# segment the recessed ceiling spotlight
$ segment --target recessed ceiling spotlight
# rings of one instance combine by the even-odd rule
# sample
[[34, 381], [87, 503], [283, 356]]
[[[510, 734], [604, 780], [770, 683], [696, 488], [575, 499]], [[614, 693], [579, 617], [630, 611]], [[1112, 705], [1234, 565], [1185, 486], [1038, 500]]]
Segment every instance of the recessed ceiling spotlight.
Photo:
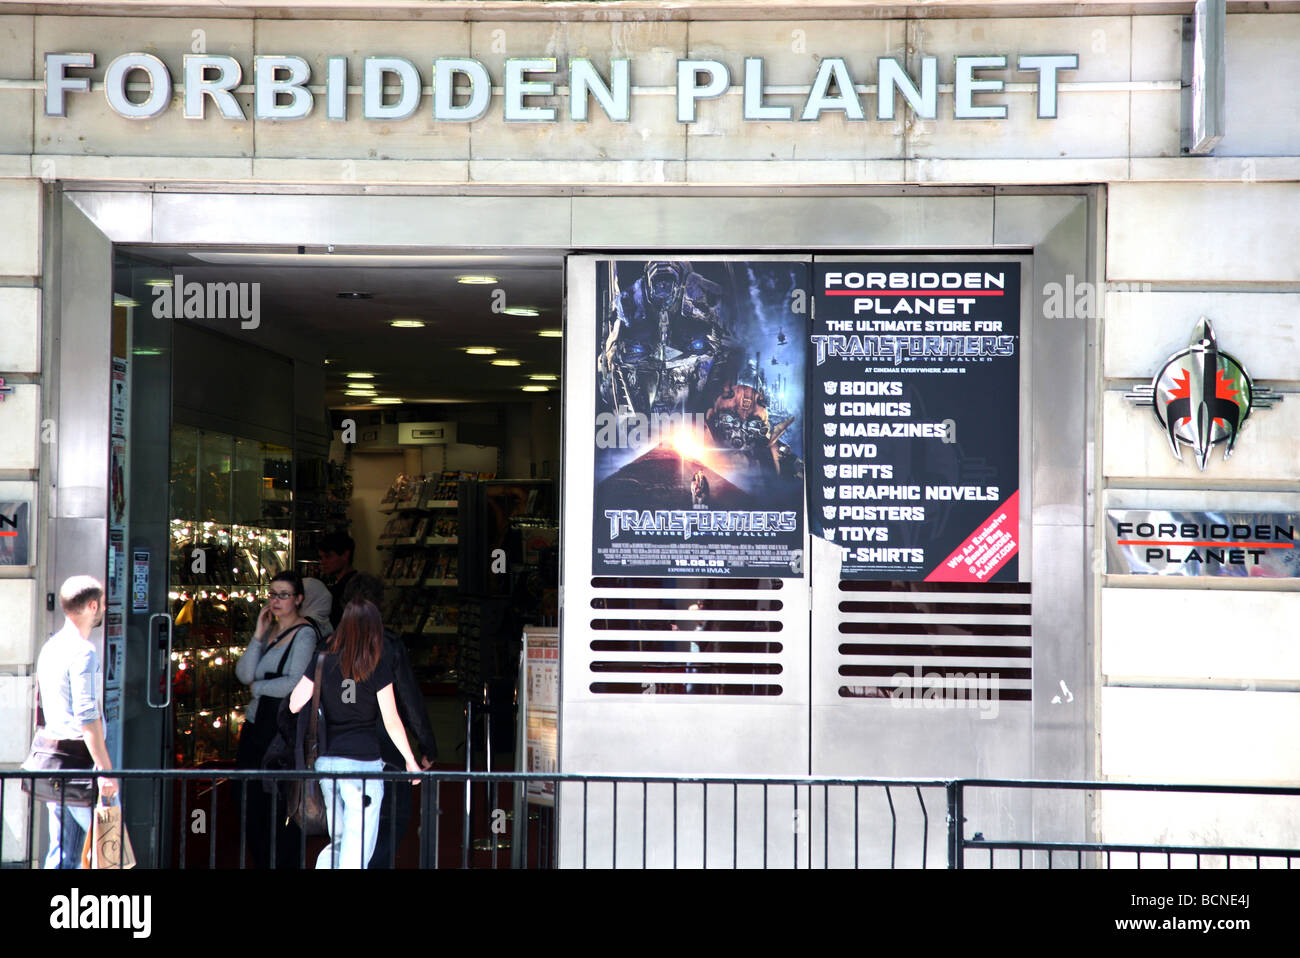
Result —
[[389, 325], [394, 328], [423, 328], [425, 325], [424, 321], [411, 319], [397, 319], [391, 321]]
[[151, 287], [170, 287], [174, 286], [172, 278], [152, 278], [144, 281], [144, 285]]
[[495, 284], [499, 282], [498, 278], [490, 275], [480, 274], [468, 274], [466, 275], [457, 275], [456, 280], [459, 284], [474, 285], [488, 285]]
[[504, 308], [503, 313], [506, 315], [521, 317], [537, 317], [541, 314], [538, 308], [526, 306], [512, 306]]
[[521, 387], [522, 391], [529, 392], [545, 392], [549, 391], [549, 387], [540, 385], [528, 385]]
[[497, 354], [497, 349], [490, 347], [484, 347], [475, 346], [471, 347], [466, 347], [464, 351], [470, 355], [477, 355], [488, 356]]
[[520, 360], [506, 359], [499, 359], [497, 360], [492, 360], [491, 364], [495, 366], [508, 367], [517, 367], [521, 365]]
[[538, 332], [539, 337], [546, 338], [560, 338], [564, 335], [561, 329], [543, 329]]
[[530, 374], [528, 377], [530, 380], [548, 382], [558, 381], [560, 377], [554, 374]]
[[375, 374], [370, 372], [358, 371], [345, 373], [345, 377], [348, 379], [365, 380], [370, 380], [375, 378]]
[[403, 402], [402, 398], [392, 397], [379, 397], [373, 399], [372, 402], [376, 404], [399, 404]]
[[344, 391], [344, 395], [356, 397], [374, 397], [378, 394], [373, 390], [348, 389]]
[[336, 294], [337, 298], [347, 300], [368, 300], [373, 298], [373, 292], [363, 291], [341, 291]]

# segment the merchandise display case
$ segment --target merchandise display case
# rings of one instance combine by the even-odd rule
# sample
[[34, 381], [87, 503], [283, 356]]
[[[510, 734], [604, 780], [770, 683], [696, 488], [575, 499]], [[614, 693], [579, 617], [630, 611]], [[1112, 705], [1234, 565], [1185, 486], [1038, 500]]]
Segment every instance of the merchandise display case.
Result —
[[234, 676], [234, 665], [252, 637], [258, 613], [267, 600], [270, 578], [293, 565], [293, 517], [292, 458], [289, 448], [178, 424], [172, 430], [170, 549], [168, 595], [173, 624], [172, 683], [174, 725], [173, 754], [177, 768], [233, 761], [249, 692]]

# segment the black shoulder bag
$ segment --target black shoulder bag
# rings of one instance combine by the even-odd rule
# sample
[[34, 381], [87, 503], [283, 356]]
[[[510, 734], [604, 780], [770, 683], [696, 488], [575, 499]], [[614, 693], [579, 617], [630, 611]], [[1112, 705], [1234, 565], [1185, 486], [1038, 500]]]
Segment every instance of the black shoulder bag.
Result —
[[[325, 804], [319, 780], [315, 778], [294, 779], [289, 783], [287, 802], [288, 815], [308, 837], [329, 835]], [[314, 770], [317, 757], [320, 753], [324, 727], [320, 715], [320, 699], [324, 653], [318, 653], [310, 711], [304, 710], [298, 714], [295, 741], [295, 769], [299, 771]]]

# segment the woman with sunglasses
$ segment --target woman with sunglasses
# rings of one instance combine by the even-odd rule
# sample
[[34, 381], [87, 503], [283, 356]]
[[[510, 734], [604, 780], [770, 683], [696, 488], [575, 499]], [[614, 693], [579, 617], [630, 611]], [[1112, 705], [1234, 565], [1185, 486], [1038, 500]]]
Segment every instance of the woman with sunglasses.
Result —
[[[304, 594], [303, 579], [294, 571], [285, 571], [275, 576], [270, 582], [270, 603], [259, 612], [254, 637], [235, 669], [237, 678], [250, 687], [253, 697], [246, 710], [236, 763], [236, 768], [261, 769], [267, 749], [277, 732], [277, 717], [282, 699], [289, 695], [303, 674], [316, 649], [318, 638], [317, 628], [302, 613]], [[246, 829], [251, 857], [258, 867], [270, 866], [270, 839], [271, 793], [259, 783], [250, 782], [247, 787]], [[284, 822], [283, 807], [277, 813], [275, 866], [279, 868], [295, 868], [299, 866], [301, 835], [296, 824]]]

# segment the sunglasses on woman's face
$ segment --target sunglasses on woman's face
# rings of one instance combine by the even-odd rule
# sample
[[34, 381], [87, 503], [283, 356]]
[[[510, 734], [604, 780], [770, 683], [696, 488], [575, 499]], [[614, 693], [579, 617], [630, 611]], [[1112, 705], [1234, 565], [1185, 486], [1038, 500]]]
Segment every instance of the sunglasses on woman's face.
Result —
[[277, 599], [284, 600], [293, 598], [296, 594], [293, 592], [270, 592], [269, 594], [271, 599]]

